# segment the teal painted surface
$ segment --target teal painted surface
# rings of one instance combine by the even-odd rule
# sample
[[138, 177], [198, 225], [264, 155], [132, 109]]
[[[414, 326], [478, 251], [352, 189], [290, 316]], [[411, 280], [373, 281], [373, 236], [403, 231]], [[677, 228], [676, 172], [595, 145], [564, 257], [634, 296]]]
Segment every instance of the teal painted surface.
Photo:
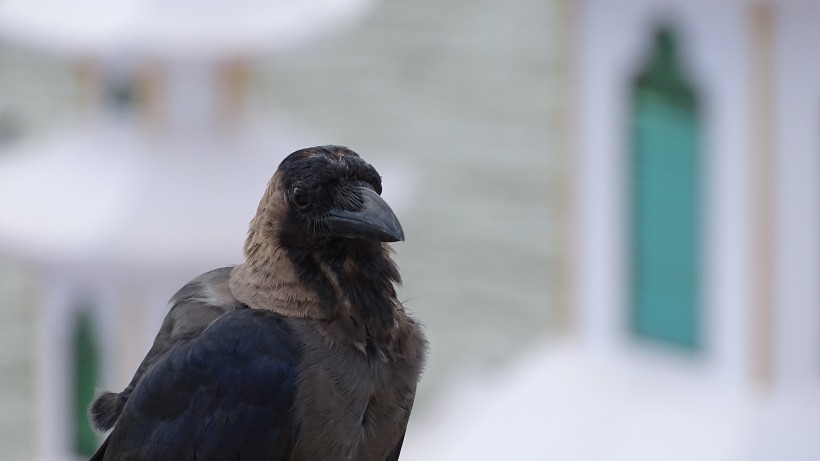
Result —
[[76, 320], [73, 342], [74, 362], [74, 401], [73, 442], [75, 453], [86, 456], [93, 455], [98, 445], [97, 435], [90, 426], [87, 414], [88, 409], [94, 396], [94, 392], [99, 382], [98, 348], [91, 319], [87, 313], [80, 313]]
[[701, 343], [700, 320], [701, 316], [700, 283], [701, 251], [700, 226], [700, 156], [701, 134], [696, 97], [682, 76], [676, 60], [675, 43], [670, 34], [661, 31], [656, 38], [656, 49], [648, 67], [635, 81], [633, 105], [633, 213], [633, 328], [639, 336], [656, 339], [690, 348], [697, 348]]

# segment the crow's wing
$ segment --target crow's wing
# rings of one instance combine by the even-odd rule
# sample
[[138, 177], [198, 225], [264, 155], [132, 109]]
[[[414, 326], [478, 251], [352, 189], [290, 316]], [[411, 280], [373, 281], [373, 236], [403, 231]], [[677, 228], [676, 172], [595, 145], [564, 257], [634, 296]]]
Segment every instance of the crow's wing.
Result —
[[242, 308], [224, 315], [199, 335], [171, 350], [151, 367], [135, 387], [114, 429], [94, 459], [111, 461], [138, 460], [170, 461], [287, 460], [298, 431], [298, 424], [293, 420], [292, 409], [298, 371], [298, 349], [294, 343], [292, 333], [281, 317], [273, 313]]
[[126, 402], [146, 371], [160, 358], [174, 347], [196, 336], [221, 316], [242, 306], [231, 294], [228, 286], [230, 273], [234, 267], [225, 267], [204, 273], [183, 286], [170, 300], [170, 308], [157, 335], [151, 348], [141, 363], [128, 386], [121, 392], [103, 392], [95, 400], [90, 409], [91, 422], [99, 431], [107, 431], [114, 426]]
[[403, 443], [404, 438], [404, 434], [403, 434], [396, 446], [391, 452], [388, 456], [385, 461], [398, 461], [401, 451]]

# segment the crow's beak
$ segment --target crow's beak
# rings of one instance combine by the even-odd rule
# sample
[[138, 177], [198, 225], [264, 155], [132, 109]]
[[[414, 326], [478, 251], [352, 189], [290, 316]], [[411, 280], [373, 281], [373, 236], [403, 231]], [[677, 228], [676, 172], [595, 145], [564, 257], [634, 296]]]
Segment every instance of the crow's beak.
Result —
[[404, 241], [404, 233], [399, 221], [387, 203], [374, 191], [367, 187], [359, 186], [354, 189], [362, 198], [364, 202], [363, 208], [358, 211], [351, 211], [340, 209], [331, 209], [327, 216], [326, 222], [332, 235], [337, 237], [376, 240], [384, 242]]

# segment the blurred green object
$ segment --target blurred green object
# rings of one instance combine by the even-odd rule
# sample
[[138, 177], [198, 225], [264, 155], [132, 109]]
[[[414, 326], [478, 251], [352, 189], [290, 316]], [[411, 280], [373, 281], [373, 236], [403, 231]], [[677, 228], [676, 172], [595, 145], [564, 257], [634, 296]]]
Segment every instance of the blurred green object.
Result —
[[697, 98], [687, 82], [678, 62], [674, 38], [669, 31], [662, 30], [655, 37], [655, 48], [647, 67], [635, 80], [633, 97], [632, 220], [633, 328], [639, 335], [695, 349], [701, 344], [700, 317], [700, 141], [701, 134]]
[[73, 446], [76, 453], [85, 456], [93, 455], [98, 445], [97, 435], [91, 427], [87, 415], [87, 411], [94, 396], [95, 389], [98, 383], [98, 352], [93, 325], [90, 315], [86, 312], [82, 312], [77, 316], [73, 344], [73, 363], [74, 383], [73, 416]]

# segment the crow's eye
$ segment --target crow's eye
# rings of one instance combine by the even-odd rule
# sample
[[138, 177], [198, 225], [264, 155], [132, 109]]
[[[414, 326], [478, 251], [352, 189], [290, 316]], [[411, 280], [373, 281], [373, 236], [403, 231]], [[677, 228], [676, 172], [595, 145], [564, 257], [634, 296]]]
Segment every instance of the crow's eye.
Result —
[[292, 200], [295, 206], [301, 211], [306, 211], [310, 207], [311, 203], [310, 197], [307, 191], [300, 187], [295, 187], [292, 191]]

